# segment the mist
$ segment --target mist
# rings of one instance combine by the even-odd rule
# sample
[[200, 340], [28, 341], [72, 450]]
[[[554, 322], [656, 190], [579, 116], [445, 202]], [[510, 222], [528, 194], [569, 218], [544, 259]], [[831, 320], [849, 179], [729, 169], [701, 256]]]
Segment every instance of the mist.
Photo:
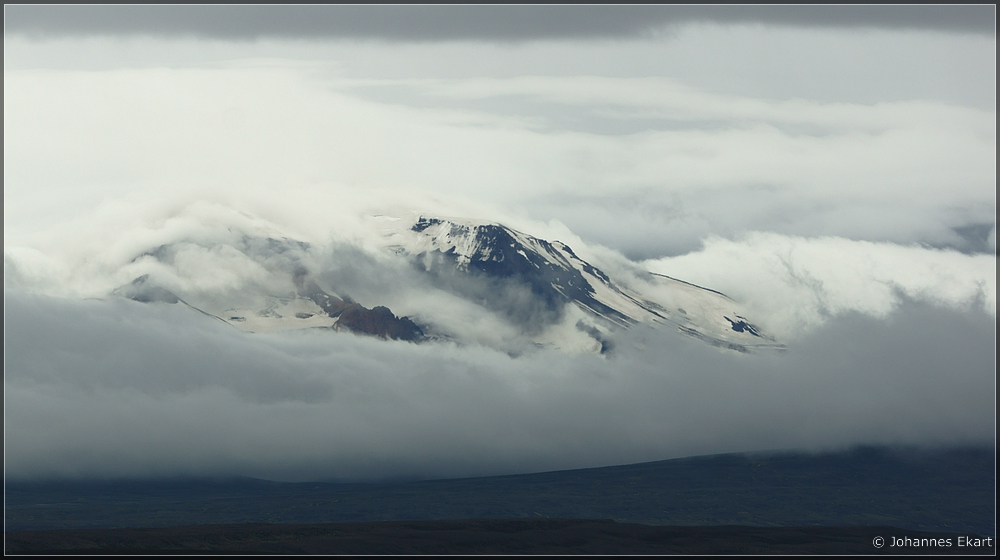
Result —
[[390, 342], [344, 334], [252, 335], [176, 306], [116, 300], [68, 300], [7, 292], [6, 301], [6, 474], [9, 479], [237, 475], [282, 480], [363, 480], [487, 475], [621, 464], [699, 454], [770, 449], [832, 450], [858, 444], [989, 445], [994, 439], [994, 318], [977, 310], [955, 311], [907, 301], [883, 321], [848, 313], [815, 330], [786, 353], [748, 356], [728, 353], [666, 333], [642, 330], [620, 333], [615, 346], [624, 350], [610, 358], [544, 352], [517, 358], [481, 347]]

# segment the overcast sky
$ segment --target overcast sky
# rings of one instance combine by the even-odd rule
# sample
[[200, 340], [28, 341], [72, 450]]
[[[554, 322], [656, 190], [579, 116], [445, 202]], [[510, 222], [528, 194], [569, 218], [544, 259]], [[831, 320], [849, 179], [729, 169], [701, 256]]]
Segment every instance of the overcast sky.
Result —
[[222, 39], [258, 39], [264, 37], [319, 39], [323, 38], [382, 39], [396, 41], [433, 41], [463, 39], [512, 41], [550, 39], [624, 38], [648, 35], [669, 27], [693, 23], [756, 24], [821, 28], [910, 29], [995, 35], [995, 7], [988, 5], [912, 5], [908, 6], [808, 5], [789, 6], [599, 5], [463, 5], [455, 6], [367, 5], [131, 6], [81, 6], [17, 5], [5, 7], [5, 30], [39, 36], [81, 36], [90, 34], [185, 36]]
[[[7, 476], [220, 473], [295, 478], [499, 473], [652, 460], [692, 453], [896, 442], [925, 444], [993, 442], [996, 291], [996, 73], [995, 6], [297, 6], [5, 6], [4, 83], [5, 443]], [[131, 258], [160, 244], [242, 227], [325, 246], [371, 244], [366, 214], [412, 212], [496, 220], [546, 239], [566, 241], [583, 257], [610, 269], [631, 264], [723, 291], [754, 312], [756, 320], [791, 344], [784, 356], [730, 356], [677, 341], [651, 343], [638, 331], [630, 354], [613, 360], [543, 354], [513, 360], [484, 348], [437, 348], [340, 337], [335, 342], [230, 333], [175, 311], [103, 299], [132, 275]], [[237, 285], [248, 272], [217, 260], [180, 272], [194, 285]], [[399, 290], [384, 297], [398, 314], [428, 303]], [[370, 269], [371, 286], [387, 286], [385, 270]]]

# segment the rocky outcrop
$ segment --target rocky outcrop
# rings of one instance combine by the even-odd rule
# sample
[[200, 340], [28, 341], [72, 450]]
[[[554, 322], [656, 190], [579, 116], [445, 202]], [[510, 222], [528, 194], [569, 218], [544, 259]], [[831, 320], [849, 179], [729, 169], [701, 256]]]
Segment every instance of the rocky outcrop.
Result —
[[342, 310], [335, 328], [345, 328], [353, 332], [366, 334], [388, 339], [414, 341], [423, 337], [423, 331], [407, 317], [396, 317], [387, 307], [377, 306], [372, 309], [368, 309], [356, 303], [352, 303]]
[[372, 335], [387, 339], [414, 341], [423, 338], [423, 331], [408, 317], [396, 317], [387, 307], [379, 306], [369, 309], [353, 301], [348, 296], [338, 297], [326, 293], [315, 281], [305, 279], [305, 270], [298, 270], [294, 277], [299, 294], [312, 300], [331, 317], [339, 317], [335, 328], [349, 330], [356, 333]]

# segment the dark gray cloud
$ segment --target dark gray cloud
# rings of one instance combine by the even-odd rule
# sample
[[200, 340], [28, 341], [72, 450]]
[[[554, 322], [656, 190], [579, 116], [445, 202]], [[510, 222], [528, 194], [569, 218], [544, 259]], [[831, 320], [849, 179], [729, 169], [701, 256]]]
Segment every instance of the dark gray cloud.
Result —
[[543, 39], [636, 37], [672, 25], [699, 22], [730, 24], [754, 23], [791, 26], [936, 30], [948, 32], [995, 34], [995, 5], [765, 6], [576, 5], [518, 6], [488, 5], [434, 6], [384, 5], [301, 5], [295, 6], [253, 5], [231, 6], [108, 5], [96, 6], [58, 5], [5, 5], [5, 31], [41, 35], [131, 35], [190, 36], [234, 40], [269, 37], [292, 38], [342, 38], [423, 41], [469, 39], [511, 41]]
[[[955, 233], [960, 237], [960, 241], [955, 244], [955, 248], [967, 254], [985, 253], [990, 254], [996, 254], [995, 237], [996, 223], [973, 223], [966, 225], [952, 228]], [[991, 244], [991, 234], [994, 238]]]
[[9, 292], [5, 292], [5, 473], [14, 479], [72, 476], [119, 476], [236, 474], [281, 479], [368, 479], [381, 477], [482, 475], [628, 463], [694, 454], [780, 448], [827, 449], [859, 444], [984, 444], [995, 439], [995, 318], [982, 312], [948, 310], [908, 300], [885, 320], [850, 314], [839, 316], [793, 345], [786, 354], [737, 355], [667, 333], [637, 329], [620, 335], [611, 359], [539, 351], [516, 359], [482, 348], [388, 342], [329, 332], [288, 336], [246, 334], [178, 306], [102, 300], [75, 301]]

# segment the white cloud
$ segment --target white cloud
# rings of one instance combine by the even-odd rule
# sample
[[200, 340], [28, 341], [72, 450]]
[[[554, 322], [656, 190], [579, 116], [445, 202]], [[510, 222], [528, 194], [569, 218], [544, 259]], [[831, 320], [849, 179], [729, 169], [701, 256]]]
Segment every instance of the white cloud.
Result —
[[[620, 136], [565, 129], [539, 130], [518, 115], [493, 113], [487, 108], [427, 107], [381, 102], [311, 66], [266, 61], [217, 69], [152, 69], [93, 71], [7, 71], [5, 78], [5, 168], [5, 245], [30, 247], [47, 230], [122, 200], [137, 199], [174, 207], [201, 199], [262, 215], [282, 209], [281, 220], [322, 238], [361, 209], [376, 211], [397, 204], [455, 214], [474, 208], [487, 218], [526, 217], [545, 222], [555, 218], [586, 239], [644, 258], [690, 251], [702, 237], [760, 230], [807, 236], [834, 235], [858, 239], [958, 246], [954, 227], [992, 222], [995, 211], [995, 113], [922, 101], [862, 105], [798, 100], [772, 101], [704, 92], [660, 78], [554, 77], [454, 80], [434, 91], [452, 96], [470, 90], [481, 96], [504, 97], [523, 92], [561, 106], [579, 106], [584, 122], [610, 104], [633, 111], [656, 111], [672, 120], [694, 123], [681, 129], [645, 116], [649, 131]], [[533, 100], [514, 106], [530, 115]]]
[[[690, 454], [781, 447], [815, 448], [862, 443], [984, 443], [994, 436], [996, 255], [969, 253], [959, 228], [975, 226], [995, 253], [996, 195], [995, 39], [936, 34], [758, 29], [751, 26], [687, 26], [675, 36], [645, 41], [503, 45], [171, 41], [87, 39], [40, 42], [5, 37], [4, 128], [5, 383], [7, 473], [13, 476], [230, 473], [282, 477], [484, 474], [622, 463]], [[537, 352], [516, 359], [484, 348], [397, 344], [349, 336], [247, 336], [173, 308], [122, 301], [86, 301], [153, 270], [177, 291], [233, 291], [269, 281], [258, 263], [219, 246], [244, 233], [309, 241], [311, 265], [398, 313], [424, 313], [441, 327], [493, 346], [519, 347], [519, 332], [467, 302], [413, 279], [375, 251], [379, 243], [364, 215], [409, 212], [495, 220], [549, 240], [561, 240], [611, 273], [632, 274], [636, 259], [658, 272], [723, 291], [747, 306], [768, 331], [793, 342], [785, 356], [737, 356], [640, 330], [620, 335], [616, 359]], [[172, 242], [189, 243], [169, 266], [133, 259], [142, 252]], [[359, 247], [339, 265], [333, 260], [344, 246]]]
[[676, 257], [648, 261], [644, 263], [650, 270], [714, 288], [747, 305], [762, 326], [783, 339], [792, 340], [834, 316], [854, 312], [883, 318], [900, 303], [900, 295], [957, 308], [976, 307], [996, 317], [996, 257], [992, 255], [966, 255], [956, 251], [860, 241], [831, 237], [807, 238], [755, 232], [734, 240], [715, 238], [707, 240], [702, 250]]
[[857, 444], [951, 445], [992, 443], [994, 434], [993, 318], [978, 312], [955, 312], [907, 302], [883, 322], [855, 315], [839, 317], [810, 334], [785, 354], [735, 355], [660, 332], [636, 330], [616, 340], [626, 351], [611, 359], [542, 352], [515, 358], [485, 348], [391, 342], [332, 332], [294, 336], [250, 335], [181, 307], [125, 301], [77, 301], [7, 292], [5, 306], [5, 473], [15, 479], [72, 476], [241, 475], [290, 480], [481, 475], [620, 464], [696, 454], [781, 448], [828, 449]]

